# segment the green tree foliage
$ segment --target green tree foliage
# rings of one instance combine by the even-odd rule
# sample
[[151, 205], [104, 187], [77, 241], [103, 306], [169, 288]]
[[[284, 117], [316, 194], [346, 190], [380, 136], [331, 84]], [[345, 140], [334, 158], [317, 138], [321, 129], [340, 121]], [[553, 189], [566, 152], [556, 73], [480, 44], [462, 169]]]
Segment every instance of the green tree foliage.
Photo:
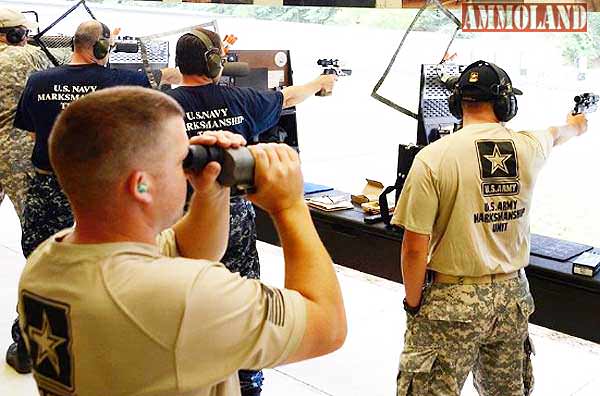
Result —
[[406, 30], [416, 14], [417, 10], [413, 9], [369, 9], [347, 8], [343, 8], [338, 10], [332, 23], [343, 25], [357, 25], [377, 28], [381, 29], [400, 30]]
[[440, 10], [435, 7], [431, 6], [424, 10], [423, 10], [421, 14], [413, 27], [413, 31], [428, 31], [430, 32], [450, 29], [455, 30], [456, 26], [449, 17]]
[[561, 33], [562, 38], [561, 42], [563, 55], [570, 63], [574, 62], [578, 57], [585, 56], [590, 64], [600, 64], [600, 12], [590, 12], [588, 15], [588, 21], [587, 32], [583, 33]]
[[277, 6], [219, 5], [205, 5], [202, 10], [216, 14], [252, 18], [266, 20], [273, 20], [289, 22], [314, 23], [323, 24], [332, 22], [339, 9], [332, 7], [307, 7], [291, 6], [287, 7]]

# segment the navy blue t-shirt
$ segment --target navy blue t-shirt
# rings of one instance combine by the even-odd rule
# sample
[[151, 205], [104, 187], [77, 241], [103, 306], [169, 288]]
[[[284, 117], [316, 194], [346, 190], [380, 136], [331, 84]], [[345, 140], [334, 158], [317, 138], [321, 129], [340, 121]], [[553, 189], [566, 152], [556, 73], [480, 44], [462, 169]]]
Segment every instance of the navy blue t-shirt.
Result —
[[35, 133], [36, 137], [32, 157], [32, 163], [36, 168], [51, 171], [48, 149], [48, 139], [54, 123], [60, 112], [72, 102], [84, 95], [102, 89], [117, 86], [134, 86], [151, 87], [146, 76], [140, 72], [112, 69], [94, 64], [89, 65], [66, 65], [35, 73], [30, 76], [19, 102], [14, 123], [14, 127]]
[[206, 130], [225, 130], [241, 134], [249, 141], [261, 133], [271, 128], [277, 124], [281, 115], [284, 95], [280, 92], [241, 87], [231, 87], [209, 84], [207, 85], [190, 87], [183, 86], [168, 92], [183, 108], [185, 112], [185, 120], [187, 133], [190, 138]]

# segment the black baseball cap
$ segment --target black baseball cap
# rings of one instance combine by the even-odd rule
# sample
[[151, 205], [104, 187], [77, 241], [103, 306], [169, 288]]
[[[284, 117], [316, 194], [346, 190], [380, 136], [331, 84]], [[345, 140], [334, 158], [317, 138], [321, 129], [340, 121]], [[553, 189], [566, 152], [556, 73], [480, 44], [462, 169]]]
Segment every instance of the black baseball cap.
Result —
[[466, 67], [456, 84], [462, 93], [463, 100], [472, 101], [484, 101], [496, 99], [502, 93], [522, 95], [522, 91], [512, 86], [512, 83], [507, 73], [501, 68], [489, 62], [479, 60]]

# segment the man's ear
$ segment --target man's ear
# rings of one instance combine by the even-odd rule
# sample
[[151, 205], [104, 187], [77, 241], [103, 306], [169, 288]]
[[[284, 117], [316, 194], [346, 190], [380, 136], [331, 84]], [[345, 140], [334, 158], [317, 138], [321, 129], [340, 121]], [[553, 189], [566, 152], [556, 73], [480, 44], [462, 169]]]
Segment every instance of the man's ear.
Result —
[[137, 201], [143, 203], [148, 204], [152, 203], [152, 196], [153, 190], [149, 175], [145, 172], [139, 171], [134, 171], [127, 180], [126, 184], [126, 188], [129, 194]]

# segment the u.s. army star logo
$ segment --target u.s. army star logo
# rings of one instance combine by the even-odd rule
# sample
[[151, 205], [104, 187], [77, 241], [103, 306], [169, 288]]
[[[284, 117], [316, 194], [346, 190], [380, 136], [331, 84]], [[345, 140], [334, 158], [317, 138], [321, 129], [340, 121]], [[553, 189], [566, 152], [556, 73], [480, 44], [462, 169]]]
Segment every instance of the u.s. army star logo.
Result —
[[66, 339], [55, 335], [52, 333], [52, 329], [47, 317], [46, 311], [42, 311], [43, 320], [42, 329], [31, 326], [28, 330], [30, 341], [36, 344], [38, 349], [35, 364], [36, 366], [40, 366], [44, 359], [48, 359], [57, 375], [60, 375], [60, 366], [56, 349], [60, 345], [64, 343]]
[[479, 163], [480, 175], [482, 182], [482, 194], [485, 196], [498, 196], [515, 195], [519, 193], [520, 189], [518, 163], [518, 157], [513, 140], [479, 140], [475, 142]]
[[501, 154], [497, 144], [494, 145], [493, 155], [483, 155], [487, 160], [491, 162], [492, 167], [491, 170], [491, 175], [495, 175], [497, 170], [502, 170], [506, 176], [509, 172], [505, 162], [513, 156], [513, 154]]
[[74, 381], [73, 362], [71, 349], [72, 339], [70, 324], [70, 307], [63, 303], [42, 297], [24, 290], [21, 294], [21, 304], [25, 319], [24, 334], [28, 341], [35, 377], [41, 394], [61, 395], [72, 395], [74, 391]]

